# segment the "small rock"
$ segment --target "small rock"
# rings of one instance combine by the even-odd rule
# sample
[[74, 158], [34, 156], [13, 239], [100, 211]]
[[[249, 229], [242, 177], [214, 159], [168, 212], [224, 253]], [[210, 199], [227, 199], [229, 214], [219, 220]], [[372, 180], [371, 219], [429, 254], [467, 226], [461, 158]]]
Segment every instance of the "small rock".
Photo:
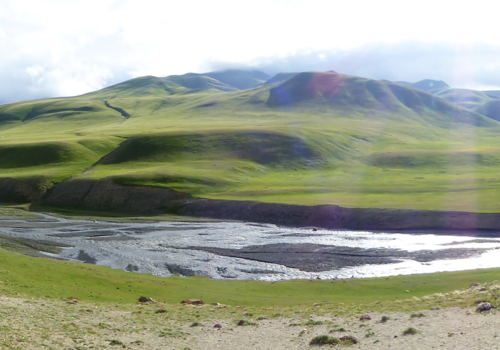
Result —
[[369, 320], [373, 319], [372, 318], [371, 315], [367, 314], [364, 315], [360, 317], [360, 321]]
[[318, 303], [314, 303], [313, 306], [316, 307], [321, 305]]
[[480, 303], [479, 303], [477, 308], [476, 311], [480, 312], [489, 311], [493, 308], [489, 302], [482, 302]]
[[138, 299], [139, 302], [144, 303], [150, 302], [155, 303], [155, 300], [151, 298], [142, 296]]
[[220, 329], [222, 328], [222, 325], [219, 323], [215, 323], [217, 324], [214, 324], [213, 328]]
[[318, 230], [315, 228], [313, 228], [312, 231], [316, 232]]
[[483, 287], [484, 288], [481, 288], [477, 291], [483, 292], [481, 291], [486, 291], [487, 289]]
[[160, 308], [158, 309], [157, 309], [155, 313], [167, 313], [167, 310]]
[[480, 285], [479, 283], [476, 283], [472, 284], [468, 287], [471, 289], [477, 287], [481, 286]]
[[202, 300], [196, 299], [185, 299], [187, 300], [183, 300], [181, 303], [185, 305], [204, 305], [204, 302]]
[[410, 293], [410, 291], [408, 290], [406, 290], [406, 293]]
[[236, 324], [239, 326], [243, 326], [247, 323], [246, 322], [245, 320], [241, 320]]

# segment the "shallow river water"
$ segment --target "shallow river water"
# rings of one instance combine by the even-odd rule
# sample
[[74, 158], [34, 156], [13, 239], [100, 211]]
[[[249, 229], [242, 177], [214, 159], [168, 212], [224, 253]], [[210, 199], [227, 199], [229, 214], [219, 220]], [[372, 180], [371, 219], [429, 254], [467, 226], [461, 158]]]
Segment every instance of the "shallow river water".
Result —
[[218, 279], [245, 279], [274, 280], [289, 279], [370, 277], [500, 267], [500, 232], [451, 234], [444, 232], [396, 233], [325, 230], [321, 229], [280, 227], [275, 225], [234, 222], [153, 222], [127, 223], [99, 222], [63, 219], [42, 215], [39, 220], [10, 218], [0, 220], [0, 234], [24, 238], [48, 240], [63, 243], [70, 246], [54, 257], [99, 264], [121, 269], [160, 276], [181, 275], [203, 275]]

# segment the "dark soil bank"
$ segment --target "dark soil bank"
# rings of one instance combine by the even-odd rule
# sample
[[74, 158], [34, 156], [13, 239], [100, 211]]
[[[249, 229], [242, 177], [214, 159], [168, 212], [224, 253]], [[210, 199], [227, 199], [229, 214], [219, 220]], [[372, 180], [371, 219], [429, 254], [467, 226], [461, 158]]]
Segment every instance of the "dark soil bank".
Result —
[[2, 178], [0, 181], [0, 202], [12, 202], [17, 203], [21, 202], [25, 203], [39, 200], [44, 194], [50, 182], [43, 178], [34, 178], [27, 180], [23, 180], [7, 178]]
[[385, 209], [354, 209], [344, 208], [334, 205], [303, 206], [253, 202], [247, 201], [233, 201], [198, 199], [192, 198], [189, 194], [179, 193], [169, 189], [138, 186], [125, 186], [117, 184], [110, 179], [99, 181], [83, 180], [65, 181], [54, 186], [42, 196], [37, 192], [32, 196], [26, 184], [15, 180], [5, 182], [0, 193], [0, 201], [8, 199], [14, 193], [28, 193], [23, 197], [27, 201], [36, 202], [44, 206], [96, 211], [111, 211], [135, 214], [150, 214], [169, 213], [187, 216], [247, 221], [297, 226], [312, 226], [332, 229], [377, 230], [441, 229], [450, 230], [500, 230], [500, 214], [478, 214], [474, 213]]

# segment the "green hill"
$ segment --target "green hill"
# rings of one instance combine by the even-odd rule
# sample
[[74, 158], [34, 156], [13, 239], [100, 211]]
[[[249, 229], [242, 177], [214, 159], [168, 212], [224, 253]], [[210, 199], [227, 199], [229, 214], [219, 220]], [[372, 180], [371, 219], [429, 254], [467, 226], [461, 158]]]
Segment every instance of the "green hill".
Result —
[[397, 113], [398, 117], [416, 118], [427, 121], [432, 124], [458, 122], [481, 126], [494, 125], [491, 121], [473, 112], [467, 111], [453, 104], [437, 98], [430, 94], [414, 89], [410, 89], [388, 81], [378, 81], [332, 73], [300, 73], [281, 84], [271, 89], [268, 104], [275, 107], [279, 106], [291, 107], [308, 102], [317, 105], [327, 105], [332, 108], [348, 110], [353, 110], [358, 108], [389, 113]]
[[166, 187], [204, 198], [252, 200], [281, 203], [312, 204], [330, 203], [351, 207], [438, 209], [477, 211], [500, 211], [500, 205], [490, 193], [500, 188], [498, 156], [499, 151], [500, 122], [463, 108], [426, 92], [396, 83], [359, 78], [330, 72], [318, 73], [298, 73], [274, 84], [239, 91], [225, 83], [203, 75], [191, 74], [161, 78], [151, 77], [137, 78], [82, 96], [15, 103], [0, 106], [0, 147], [1, 177], [57, 182], [76, 179], [110, 179], [123, 184]]
[[477, 106], [472, 110], [478, 113], [484, 115], [490, 118], [495, 120], [500, 121], [500, 100], [491, 100], [483, 104]]

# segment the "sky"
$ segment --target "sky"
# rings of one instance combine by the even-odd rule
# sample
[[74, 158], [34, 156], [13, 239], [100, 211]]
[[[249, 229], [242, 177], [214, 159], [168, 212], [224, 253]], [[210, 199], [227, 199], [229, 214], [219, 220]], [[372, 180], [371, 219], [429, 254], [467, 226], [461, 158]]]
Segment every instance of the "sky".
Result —
[[285, 72], [333, 70], [340, 73], [378, 79], [412, 82], [427, 78], [446, 81], [451, 87], [481, 89], [500, 89], [500, 38], [497, 27], [498, 6], [492, 1], [424, 1], [345, 0], [313, 1], [212, 0], [208, 1], [102, 0], [71, 1], [61, 0], [0, 0], [0, 104], [23, 100], [76, 95], [92, 91], [136, 77], [146, 75], [164, 76], [192, 72], [200, 73], [231, 68], [262, 70], [270, 75]]

